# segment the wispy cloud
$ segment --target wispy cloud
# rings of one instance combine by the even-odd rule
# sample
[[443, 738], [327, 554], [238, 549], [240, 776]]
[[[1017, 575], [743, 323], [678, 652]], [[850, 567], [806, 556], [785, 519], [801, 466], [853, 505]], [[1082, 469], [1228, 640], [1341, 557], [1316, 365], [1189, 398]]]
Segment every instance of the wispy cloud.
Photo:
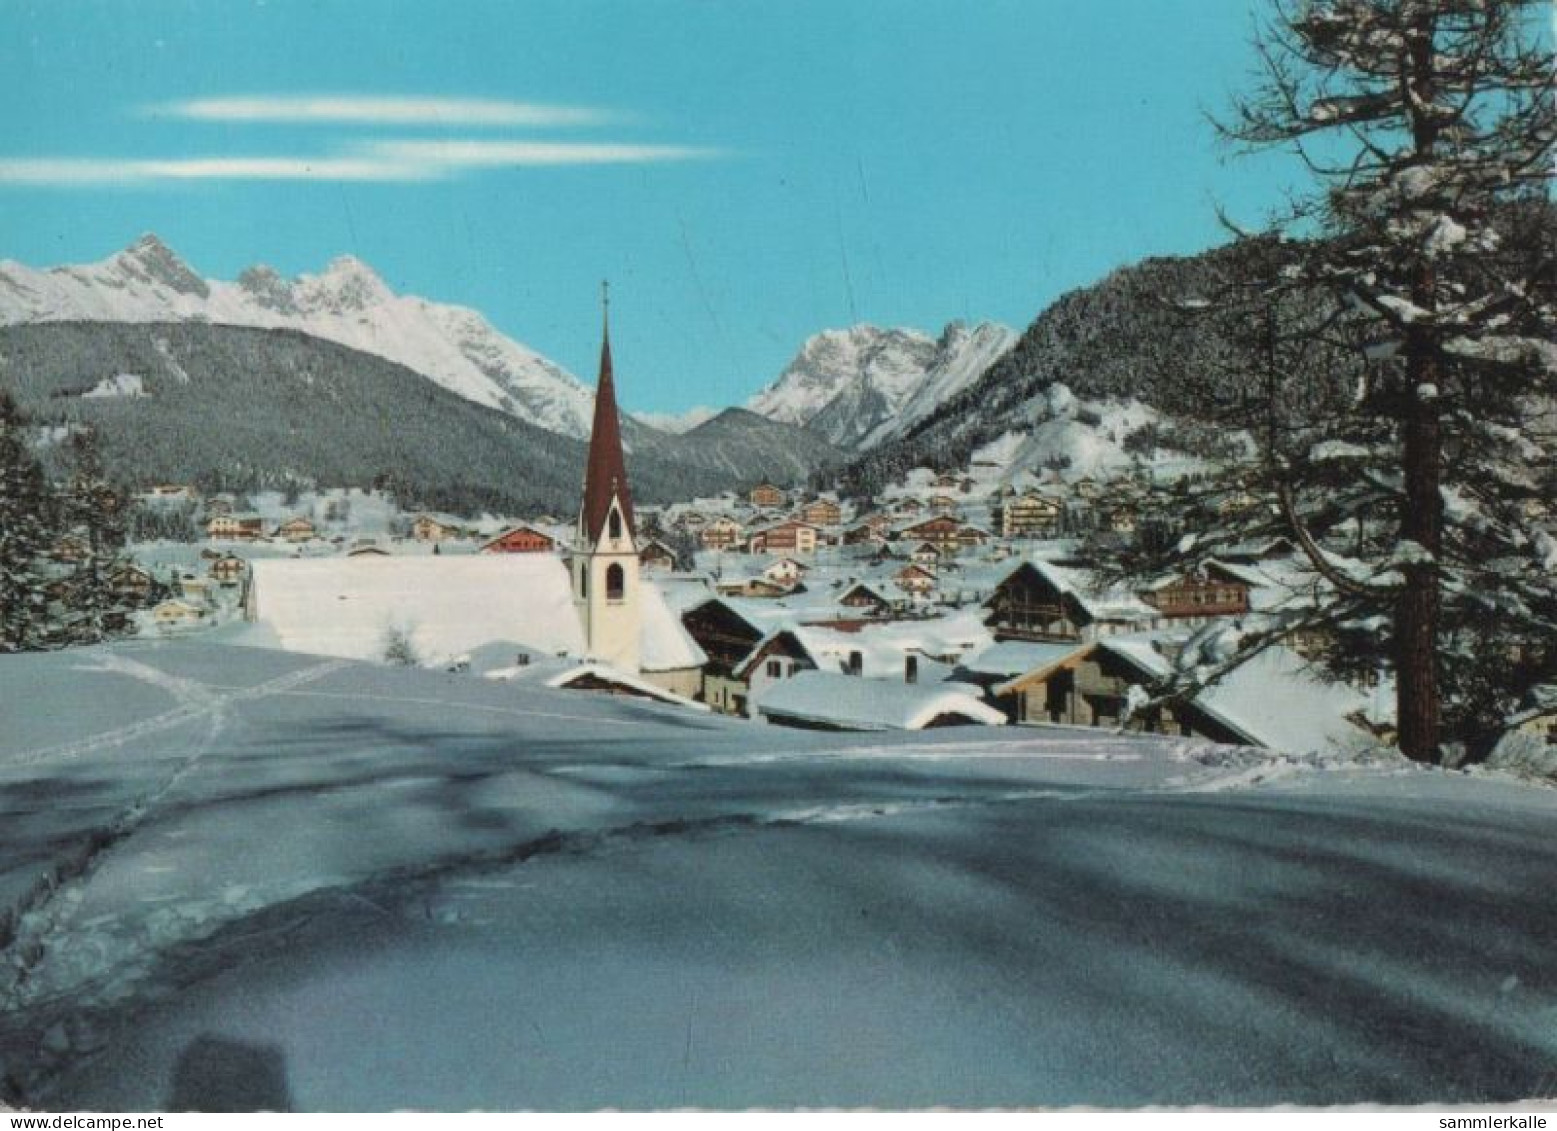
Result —
[[72, 187], [133, 186], [157, 182], [213, 180], [256, 181], [319, 181], [392, 182], [436, 179], [443, 172], [435, 168], [390, 160], [348, 156], [316, 158], [290, 157], [196, 157], [158, 160], [75, 158], [0, 159], [0, 185]]
[[433, 138], [386, 137], [365, 131], [372, 127], [527, 128], [595, 126], [624, 118], [595, 108], [485, 99], [351, 95], [264, 95], [183, 100], [142, 107], [141, 114], [240, 125], [247, 123], [321, 124], [347, 128], [331, 138], [332, 145], [317, 153], [233, 154], [201, 152], [155, 157], [64, 156], [0, 157], [0, 186], [129, 187], [171, 182], [226, 181], [416, 182], [438, 180], [495, 169], [650, 164], [722, 157], [720, 150], [673, 144], [649, 144], [612, 140], [542, 140], [486, 135]]
[[415, 164], [425, 164], [444, 169], [652, 163], [710, 158], [722, 155], [722, 151], [698, 147], [601, 142], [596, 143], [509, 141], [454, 139], [450, 140], [398, 140], [369, 143], [359, 147], [364, 154]]
[[358, 143], [340, 151], [319, 156], [197, 156], [157, 159], [123, 159], [82, 157], [0, 158], [0, 185], [86, 187], [203, 180], [258, 181], [420, 182], [451, 178], [465, 172], [497, 169], [648, 164], [721, 157], [722, 151], [695, 147], [604, 142], [450, 141], [396, 140]]
[[265, 95], [195, 99], [158, 104], [142, 108], [145, 114], [193, 120], [232, 123], [338, 124], [402, 126], [491, 127], [576, 127], [601, 125], [622, 120], [620, 115], [596, 108], [486, 99], [344, 95], [312, 95], [290, 96]]

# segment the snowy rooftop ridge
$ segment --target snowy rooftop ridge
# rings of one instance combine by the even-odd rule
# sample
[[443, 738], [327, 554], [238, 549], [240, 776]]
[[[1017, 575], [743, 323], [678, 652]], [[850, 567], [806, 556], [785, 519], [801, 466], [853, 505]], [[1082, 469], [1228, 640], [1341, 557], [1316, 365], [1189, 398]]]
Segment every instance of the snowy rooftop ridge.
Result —
[[762, 714], [855, 730], [920, 730], [944, 716], [952, 715], [969, 722], [990, 726], [1003, 726], [1007, 720], [1002, 712], [981, 700], [979, 688], [953, 683], [913, 684], [883, 679], [870, 679], [821, 671], [802, 671], [768, 686], [754, 697], [754, 707]]

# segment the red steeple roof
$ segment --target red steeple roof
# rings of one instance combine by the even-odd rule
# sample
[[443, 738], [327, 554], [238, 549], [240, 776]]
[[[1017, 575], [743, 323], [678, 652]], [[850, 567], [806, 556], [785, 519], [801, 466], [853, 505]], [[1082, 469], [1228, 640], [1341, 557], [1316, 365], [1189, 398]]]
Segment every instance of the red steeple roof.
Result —
[[617, 498], [629, 535], [635, 534], [635, 523], [621, 440], [619, 415], [616, 403], [607, 318], [603, 327], [602, 351], [580, 518], [580, 530], [590, 546], [598, 544], [607, 523], [613, 497]]

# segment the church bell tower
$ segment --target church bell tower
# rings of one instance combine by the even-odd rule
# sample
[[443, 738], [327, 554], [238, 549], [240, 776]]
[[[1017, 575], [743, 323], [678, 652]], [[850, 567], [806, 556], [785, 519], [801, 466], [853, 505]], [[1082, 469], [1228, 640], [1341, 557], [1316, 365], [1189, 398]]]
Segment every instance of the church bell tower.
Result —
[[640, 671], [640, 635], [641, 619], [639, 561], [633, 509], [622, 446], [609, 338], [609, 285], [602, 283], [603, 336], [601, 358], [583, 494], [570, 564], [574, 603], [578, 610], [588, 656], [635, 675]]

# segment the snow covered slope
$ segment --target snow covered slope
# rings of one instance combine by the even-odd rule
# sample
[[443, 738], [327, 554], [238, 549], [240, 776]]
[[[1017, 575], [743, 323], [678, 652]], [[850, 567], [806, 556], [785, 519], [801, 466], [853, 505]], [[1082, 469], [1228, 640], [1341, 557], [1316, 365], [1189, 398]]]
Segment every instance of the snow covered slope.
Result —
[[288, 280], [267, 266], [250, 267], [233, 283], [202, 278], [154, 235], [147, 235], [125, 250], [95, 264], [37, 270], [10, 260], [0, 261], [0, 325], [65, 321], [140, 322], [197, 321], [253, 327], [292, 329], [398, 362], [459, 395], [563, 435], [585, 438], [590, 427], [592, 395], [573, 375], [531, 349], [503, 335], [475, 310], [396, 294], [366, 264], [348, 255], [334, 259], [322, 273]]
[[0, 1102], [58, 1110], [423, 1110], [846, 1106], [915, 1107], [1488, 1103], [1549, 1092], [1557, 1042], [1552, 1017], [1556, 792], [1387, 760], [1323, 764], [1092, 730], [1004, 728], [855, 736], [764, 726], [618, 698], [190, 641], [0, 657], [1, 710], [0, 771], [4, 840], [0, 871]]
[[859, 449], [880, 441], [933, 411], [945, 399], [973, 381], [1017, 338], [1013, 330], [987, 322], [971, 329], [960, 323], [951, 323], [938, 341], [919, 331], [905, 328], [883, 329], [868, 325], [825, 331], [811, 337], [777, 379], [748, 402], [749, 410], [775, 420], [805, 425], [837, 446]]
[[1026, 474], [1038, 474], [1049, 468], [1058, 468], [1062, 479], [1096, 478], [1108, 479], [1140, 468], [1159, 478], [1170, 479], [1206, 469], [1205, 461], [1162, 444], [1132, 451], [1128, 440], [1136, 433], [1162, 425], [1162, 415], [1136, 399], [1080, 401], [1062, 384], [1055, 384], [1025, 403], [1012, 419], [1010, 429], [972, 452], [971, 464], [1000, 468], [999, 483], [1011, 482]]

